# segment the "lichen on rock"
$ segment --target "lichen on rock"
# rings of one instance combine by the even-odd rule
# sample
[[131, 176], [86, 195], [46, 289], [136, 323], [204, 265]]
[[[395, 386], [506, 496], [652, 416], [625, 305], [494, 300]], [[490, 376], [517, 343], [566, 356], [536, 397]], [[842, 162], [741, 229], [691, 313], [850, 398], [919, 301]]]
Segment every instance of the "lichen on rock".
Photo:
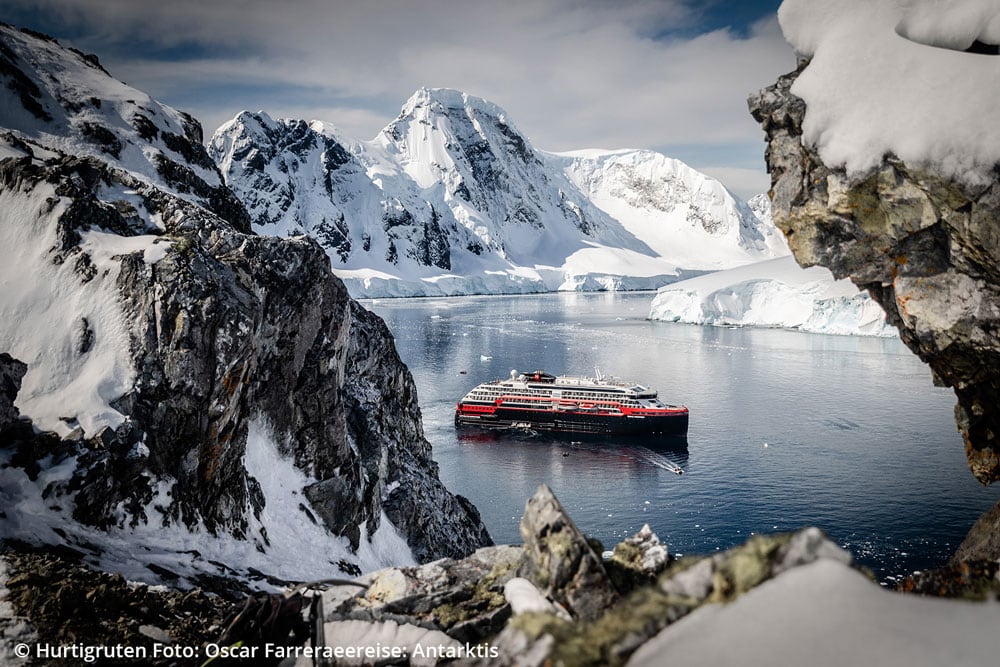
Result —
[[803, 59], [798, 69], [750, 97], [750, 110], [767, 135], [766, 157], [771, 178], [772, 215], [776, 224], [784, 231], [793, 254], [802, 266], [823, 265], [838, 278], [848, 278], [867, 291], [885, 310], [890, 323], [898, 328], [902, 341], [931, 367], [936, 381], [953, 388], [957, 396], [956, 422], [962, 434], [971, 471], [984, 485], [1000, 479], [1000, 318], [1000, 240], [995, 222], [1000, 216], [1000, 180], [984, 183], [947, 178], [928, 164], [910, 165], [890, 154], [872, 171], [849, 176], [842, 167], [824, 165], [816, 149], [803, 142], [803, 123], [807, 111], [805, 102], [791, 92], [792, 84], [809, 63]]
[[520, 525], [526, 558], [522, 573], [548, 595], [553, 597], [575, 617], [584, 620], [591, 620], [618, 597], [604, 568], [599, 554], [594, 551], [548, 487], [542, 484], [528, 503]]

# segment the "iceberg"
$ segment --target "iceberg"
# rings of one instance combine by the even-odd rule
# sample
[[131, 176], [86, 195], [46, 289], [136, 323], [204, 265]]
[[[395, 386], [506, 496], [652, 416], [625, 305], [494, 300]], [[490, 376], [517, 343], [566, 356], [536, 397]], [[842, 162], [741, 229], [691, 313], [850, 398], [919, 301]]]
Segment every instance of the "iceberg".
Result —
[[714, 272], [671, 284], [660, 289], [651, 304], [649, 319], [700, 324], [791, 328], [814, 333], [892, 337], [898, 335], [897, 329], [887, 323], [884, 311], [867, 293], [860, 291], [848, 280], [836, 280], [828, 269], [821, 267], [801, 268], [790, 255], [722, 271]]

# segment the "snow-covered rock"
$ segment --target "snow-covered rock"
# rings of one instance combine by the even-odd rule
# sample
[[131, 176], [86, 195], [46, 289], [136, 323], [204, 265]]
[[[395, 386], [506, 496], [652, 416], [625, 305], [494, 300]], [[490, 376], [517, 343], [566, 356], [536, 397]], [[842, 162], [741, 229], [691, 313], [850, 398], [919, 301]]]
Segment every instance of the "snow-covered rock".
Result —
[[820, 667], [839, 667], [843, 665], [900, 665], [928, 667], [943, 665], [994, 665], [1000, 650], [996, 628], [1000, 620], [1000, 602], [977, 603], [905, 595], [881, 589], [856, 570], [837, 560], [820, 558], [779, 575], [728, 604], [705, 605], [669, 627], [637, 650], [626, 665], [633, 667], [679, 664], [697, 666], [741, 664], [749, 667], [776, 665], [816, 665]]
[[1000, 5], [994, 0], [953, 0], [947, 3], [904, 0], [832, 0], [819, 6], [809, 0], [784, 0], [778, 14], [783, 33], [799, 55], [811, 61], [793, 84], [790, 92], [805, 102], [806, 111], [802, 126], [803, 144], [814, 147], [827, 167], [842, 167], [850, 178], [876, 169], [887, 155], [896, 156], [912, 168], [931, 168], [942, 176], [978, 186], [994, 181], [993, 169], [1000, 159], [1000, 133], [997, 129], [996, 111], [1000, 106], [1000, 88], [996, 84], [1000, 69], [998, 58], [983, 56], [1000, 45]]
[[866, 293], [861, 292], [848, 280], [835, 280], [829, 270], [821, 267], [800, 268], [793, 257], [787, 256], [737, 268], [704, 275], [668, 285], [659, 290], [651, 305], [649, 319], [715, 325], [795, 328], [803, 331], [843, 335], [894, 336], [897, 329], [886, 323], [884, 310]]
[[286, 239], [253, 235], [246, 210], [227, 187], [202, 145], [196, 121], [113, 79], [95, 60], [44, 37], [0, 24], [0, 410], [0, 538], [74, 548], [85, 562], [141, 579], [183, 577], [193, 586], [204, 576], [308, 578], [468, 552], [490, 540], [473, 506], [442, 487], [422, 429], [412, 378], [398, 357], [385, 324], [350, 298], [321, 247], [310, 238]]
[[905, 344], [931, 366], [936, 382], [954, 388], [959, 403], [955, 413], [972, 473], [985, 484], [1000, 479], [1000, 347], [995, 333], [1000, 327], [1000, 249], [995, 223], [1000, 216], [1000, 183], [995, 166], [1000, 160], [1000, 125], [996, 121], [1000, 92], [996, 83], [1000, 70], [1000, 48], [1000, 4], [992, 0], [929, 2], [842, 0], [819, 4], [802, 0], [787, 0], [778, 14], [784, 33], [799, 55], [799, 68], [749, 97], [750, 112], [765, 130], [775, 223], [784, 231], [795, 256], [804, 265], [822, 265], [866, 290], [881, 304]]
[[274, 120], [265, 113], [243, 112], [216, 132], [208, 148], [230, 185], [246, 204], [258, 232], [275, 235], [311, 234], [328, 250], [334, 269], [355, 296], [402, 296], [533, 292], [563, 290], [651, 289], [677, 279], [689, 270], [725, 268], [787, 253], [779, 232], [737, 200], [718, 182], [676, 161], [650, 151], [589, 151], [557, 155], [536, 150], [500, 107], [479, 98], [449, 89], [419, 89], [403, 107], [400, 115], [371, 142], [346, 138], [334, 127], [318, 121]]

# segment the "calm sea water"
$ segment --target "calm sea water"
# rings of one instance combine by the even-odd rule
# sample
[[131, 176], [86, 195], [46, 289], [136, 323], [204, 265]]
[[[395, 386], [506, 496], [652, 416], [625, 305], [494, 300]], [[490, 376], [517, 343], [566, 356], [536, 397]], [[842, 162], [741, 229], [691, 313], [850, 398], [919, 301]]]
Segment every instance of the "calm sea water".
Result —
[[[647, 321], [650, 293], [567, 293], [536, 296], [377, 300], [364, 303], [386, 320], [416, 381], [425, 429], [446, 486], [474, 501], [497, 543], [521, 543], [518, 524], [526, 500], [542, 482], [551, 486], [582, 531], [610, 546], [648, 523], [674, 553], [711, 553], [743, 542], [752, 533], [792, 530], [805, 525], [819, 526], [884, 580], [945, 562], [976, 518], [1000, 498], [1000, 489], [984, 489], [969, 473], [953, 418], [954, 397], [950, 390], [933, 387], [929, 370], [897, 340], [830, 336], [771, 329], [732, 329]], [[651, 448], [634, 443], [578, 442], [526, 435], [457, 432], [453, 424], [454, 404], [471, 388], [482, 381], [509, 376], [511, 369], [592, 375], [596, 366], [605, 374], [655, 387], [663, 400], [688, 405], [691, 417], [687, 447]]]

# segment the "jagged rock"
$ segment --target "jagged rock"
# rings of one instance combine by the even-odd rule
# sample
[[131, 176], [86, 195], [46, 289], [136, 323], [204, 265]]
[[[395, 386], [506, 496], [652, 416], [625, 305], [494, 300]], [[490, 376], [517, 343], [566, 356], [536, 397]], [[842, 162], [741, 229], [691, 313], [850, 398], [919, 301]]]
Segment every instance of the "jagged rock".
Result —
[[793, 81], [809, 62], [803, 61], [796, 72], [780, 77], [775, 84], [749, 97], [750, 111], [768, 135], [766, 157], [772, 183], [771, 193], [773, 221], [785, 232], [790, 247], [800, 265], [825, 265], [838, 278], [849, 277], [879, 302], [906, 345], [930, 365], [936, 380], [954, 389], [957, 396], [956, 421], [964, 439], [970, 470], [984, 484], [1000, 479], [1000, 344], [996, 334], [1000, 323], [1000, 251], [995, 228], [1000, 212], [1000, 181], [976, 185], [948, 180], [927, 167], [915, 168], [888, 154], [875, 170], [849, 179], [843, 169], [824, 165], [815, 149], [802, 143], [802, 127], [806, 104], [790, 92]]
[[[638, 648], [666, 627], [703, 605], [715, 602], [730, 602], [762, 583], [790, 569], [823, 559], [849, 564], [852, 557], [830, 541], [817, 529], [806, 529], [793, 534], [753, 537], [745, 544], [707, 558], [685, 558], [671, 565], [653, 585], [640, 586], [617, 603], [605, 608], [589, 622], [570, 622], [552, 613], [525, 613], [514, 616], [501, 633], [490, 643], [500, 649], [500, 664], [620, 665]], [[530, 656], [530, 660], [522, 662], [522, 656]]]
[[[788, 535], [754, 536], [746, 544], [707, 558], [686, 558], [672, 563], [653, 585], [641, 585], [616, 602], [605, 597], [604, 608], [590, 607], [591, 619], [576, 618], [528, 579], [516, 576], [523, 570], [539, 571], [539, 565], [554, 566], [559, 552], [548, 549], [532, 569], [527, 561], [535, 551], [513, 546], [486, 547], [461, 560], [443, 559], [418, 567], [390, 568], [365, 575], [356, 581], [365, 589], [339, 583], [321, 593], [319, 609], [323, 609], [321, 643], [333, 647], [349, 646], [378, 654], [346, 656], [347, 662], [365, 657], [364, 664], [396, 664], [401, 650], [408, 653], [411, 664], [435, 664], [442, 659], [460, 665], [561, 665], [614, 666], [624, 664], [633, 653], [669, 625], [710, 602], [732, 602], [761, 583], [819, 561], [849, 564], [850, 557], [813, 528]], [[143, 643], [166, 636], [177, 645], [194, 642], [189, 628], [214, 628], [214, 636], [199, 641], [219, 641], [219, 609], [237, 611], [224, 605], [194, 609], [181, 620], [168, 620], [158, 611], [132, 609], [132, 598], [118, 594], [125, 581], [72, 564], [50, 569], [51, 555], [18, 568], [15, 576], [0, 579], [0, 597], [5, 582], [19, 600], [31, 600], [30, 620], [41, 623], [40, 642], [63, 637], [40, 608], [53, 610], [57, 619], [66, 616], [63, 602], [76, 600], [67, 592], [57, 606], [32, 593], [65, 569], [71, 586], [101, 590], [95, 604], [106, 605], [105, 599], [121, 600], [123, 612], [99, 607], [112, 628], [129, 626], [127, 637]], [[568, 519], [547, 490], [542, 489], [525, 511], [535, 519], [548, 515], [553, 535], [566, 531]], [[107, 640], [106, 631], [76, 620], [76, 642]], [[642, 531], [629, 542], [657, 546], [650, 533]], [[138, 600], [149, 600], [152, 593], [144, 587], [128, 586]], [[177, 601], [167, 596], [164, 613], [177, 613]], [[203, 600], [201, 593], [191, 592], [180, 600]], [[305, 599], [295, 601], [305, 618]], [[569, 550], [564, 553], [572, 561], [579, 551]]]
[[[287, 505], [295, 516], [271, 516], [270, 522], [296, 521], [308, 500], [307, 514], [326, 529], [330, 542], [312, 548], [338, 550], [329, 567], [344, 556], [340, 535], [355, 549], [377, 534], [387, 516], [421, 562], [446, 555], [461, 556], [491, 541], [473, 505], [443, 488], [423, 432], [413, 379], [399, 358], [385, 323], [350, 298], [342, 283], [331, 274], [327, 253], [313, 240], [260, 237], [250, 233], [248, 215], [205, 152], [198, 122], [111, 78], [91, 60], [46, 40], [0, 25], [3, 80], [26, 80], [38, 89], [21, 87], [53, 120], [46, 126], [31, 109], [0, 105], [0, 119], [11, 126], [0, 138], [6, 159], [0, 160], [0, 239], [5, 240], [3, 272], [6, 321], [0, 322], [0, 348], [28, 364], [20, 410], [44, 435], [27, 435], [31, 442], [0, 441], [0, 459], [13, 467], [4, 479], [14, 491], [37, 494], [63, 513], [36, 517], [64, 531], [60, 541], [75, 540], [73, 524], [114, 531], [158, 525], [251, 542], [260, 553], [273, 548], [264, 517]], [[71, 459], [75, 469], [34, 490], [13, 477], [17, 469], [36, 480], [39, 463], [51, 455], [55, 462]], [[261, 480], [286, 461], [297, 481], [266, 498]], [[0, 536], [39, 540], [35, 518], [0, 525]], [[277, 461], [251, 473], [250, 454], [272, 449]], [[41, 338], [19, 336], [20, 318], [29, 318]], [[303, 578], [320, 577], [329, 565], [321, 560]]]
[[618, 597], [599, 556], [573, 522], [547, 485], [543, 484], [528, 502], [520, 526], [526, 557], [522, 574], [537, 585], [542, 591], [569, 611], [575, 618], [585, 621], [593, 620]]
[[810, 527], [801, 530], [793, 534], [789, 540], [779, 549], [776, 559], [771, 568], [771, 576], [776, 576], [789, 569], [813, 562], [819, 559], [827, 559], [841, 562], [846, 565], [850, 565], [853, 560], [851, 554], [834, 543], [818, 528]]
[[980, 517], [972, 527], [950, 560], [950, 565], [955, 565], [965, 561], [986, 560], [991, 561], [1000, 561], [1000, 502], [999, 502]]
[[784, 571], [822, 559], [835, 560], [850, 566], [853, 560], [851, 555], [832, 542], [818, 528], [806, 528], [792, 534], [768, 535], [755, 535], [744, 544], [723, 553], [700, 560], [687, 568], [683, 561], [673, 568], [660, 580], [659, 587], [667, 595], [696, 600], [715, 602], [729, 601]]
[[515, 575], [524, 558], [523, 548], [509, 546], [484, 547], [463, 560], [442, 559], [416, 568], [391, 568], [374, 572], [358, 580], [368, 587], [361, 596], [349, 589], [336, 588], [324, 593], [323, 603], [329, 621], [362, 621], [375, 624], [390, 620], [443, 632], [462, 642], [477, 642], [498, 632], [511, 614], [511, 608], [503, 594], [506, 585]]
[[650, 583], [670, 564], [671, 560], [667, 547], [651, 529], [648, 524], [644, 524], [640, 531], [615, 546], [610, 560], [604, 563], [618, 591], [630, 590], [641, 584]]
[[0, 435], [19, 418], [19, 412], [13, 403], [21, 386], [21, 380], [27, 369], [26, 365], [5, 353], [0, 353]]

